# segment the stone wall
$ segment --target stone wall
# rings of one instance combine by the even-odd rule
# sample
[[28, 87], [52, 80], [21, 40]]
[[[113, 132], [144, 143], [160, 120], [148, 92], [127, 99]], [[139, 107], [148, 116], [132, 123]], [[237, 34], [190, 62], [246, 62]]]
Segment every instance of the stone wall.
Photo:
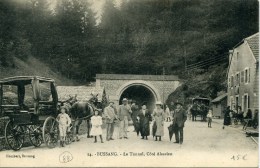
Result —
[[175, 91], [177, 87], [181, 85], [181, 82], [178, 80], [171, 81], [169, 80], [165, 81], [153, 80], [136, 80], [114, 79], [116, 80], [110, 79], [98, 79], [97, 77], [96, 82], [97, 87], [104, 87], [109, 98], [111, 100], [118, 102], [123, 91], [129, 87], [132, 86], [136, 85], [140, 85], [145, 87], [149, 89], [154, 95], [156, 100], [163, 101], [165, 102], [170, 94]]

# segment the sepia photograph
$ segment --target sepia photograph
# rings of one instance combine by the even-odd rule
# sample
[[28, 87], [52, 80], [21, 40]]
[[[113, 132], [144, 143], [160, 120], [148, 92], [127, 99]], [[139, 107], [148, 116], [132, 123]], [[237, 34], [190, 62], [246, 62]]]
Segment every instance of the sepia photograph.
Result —
[[0, 0], [0, 167], [259, 167], [259, 0], [254, 0]]

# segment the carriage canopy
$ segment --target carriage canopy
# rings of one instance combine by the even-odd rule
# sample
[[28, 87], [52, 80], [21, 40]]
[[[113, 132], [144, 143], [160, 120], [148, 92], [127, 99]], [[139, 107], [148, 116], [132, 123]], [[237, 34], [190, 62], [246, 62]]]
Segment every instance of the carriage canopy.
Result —
[[12, 77], [1, 79], [0, 82], [0, 101], [1, 113], [2, 115], [4, 111], [4, 107], [6, 109], [11, 107], [15, 107], [19, 109], [21, 111], [25, 110], [31, 112], [38, 113], [39, 105], [40, 104], [48, 104], [55, 108], [57, 104], [58, 100], [58, 96], [56, 91], [54, 79], [37, 76], [14, 76], [16, 77]]
[[196, 97], [192, 99], [192, 104], [198, 103], [199, 104], [203, 104], [207, 106], [209, 106], [210, 102], [210, 99], [202, 97]]

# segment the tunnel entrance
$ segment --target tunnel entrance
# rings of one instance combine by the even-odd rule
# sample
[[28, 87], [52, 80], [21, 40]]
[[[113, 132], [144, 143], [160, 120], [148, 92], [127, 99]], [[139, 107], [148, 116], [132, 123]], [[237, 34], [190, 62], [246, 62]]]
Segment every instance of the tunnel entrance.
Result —
[[119, 100], [119, 104], [122, 104], [122, 99], [125, 98], [135, 100], [140, 109], [143, 103], [146, 103], [147, 107], [150, 112], [154, 112], [153, 111], [155, 104], [156, 99], [154, 94], [151, 90], [144, 86], [140, 85], [133, 85], [124, 90], [121, 95]]

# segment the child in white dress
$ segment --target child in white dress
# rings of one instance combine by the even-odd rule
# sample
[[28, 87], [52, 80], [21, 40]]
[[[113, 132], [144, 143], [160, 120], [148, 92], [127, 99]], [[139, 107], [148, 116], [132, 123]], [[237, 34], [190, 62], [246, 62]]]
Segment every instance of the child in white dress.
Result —
[[102, 132], [102, 127], [101, 129], [102, 123], [102, 118], [99, 114], [99, 111], [97, 110], [95, 110], [95, 115], [91, 117], [91, 121], [92, 127], [90, 135], [94, 136], [95, 140], [94, 143], [98, 142], [97, 141], [97, 136], [100, 136], [101, 143], [103, 143]]

